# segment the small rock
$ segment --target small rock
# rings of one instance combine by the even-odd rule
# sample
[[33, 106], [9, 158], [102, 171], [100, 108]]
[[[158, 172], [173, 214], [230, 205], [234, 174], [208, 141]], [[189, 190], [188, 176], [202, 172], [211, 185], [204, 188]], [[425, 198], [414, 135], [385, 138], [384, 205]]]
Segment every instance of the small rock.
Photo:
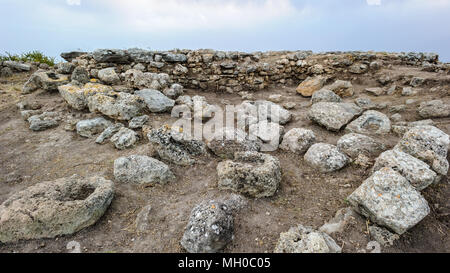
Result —
[[93, 136], [102, 132], [110, 126], [112, 125], [112, 123], [102, 117], [92, 119], [79, 121], [76, 126], [77, 132], [79, 135], [88, 138], [94, 137]]
[[371, 110], [367, 110], [369, 111], [364, 112], [362, 116], [352, 122], [346, 127], [346, 131], [351, 132], [365, 134], [376, 134], [381, 135], [390, 133], [391, 127], [391, 123], [388, 117], [382, 113], [377, 111]]
[[315, 92], [312, 96], [312, 100], [311, 100], [314, 105], [314, 103], [323, 102], [341, 102], [342, 100], [340, 96], [336, 95], [333, 91], [326, 89], [322, 89], [320, 90]]
[[123, 183], [132, 183], [144, 185], [165, 184], [175, 180], [175, 176], [170, 170], [168, 166], [162, 162], [150, 157], [135, 155], [126, 157], [122, 157], [115, 160], [114, 165], [114, 176], [116, 181]]
[[280, 147], [283, 150], [290, 151], [299, 154], [303, 154], [315, 143], [316, 139], [314, 132], [311, 130], [300, 128], [294, 128], [289, 131], [284, 135], [283, 140]]
[[112, 125], [107, 128], [97, 137], [96, 142], [98, 144], [104, 144], [106, 140], [110, 138], [115, 134], [122, 128], [125, 126], [121, 123], [117, 123], [113, 125]]
[[378, 156], [385, 148], [383, 144], [372, 138], [368, 136], [363, 135], [359, 134], [351, 133], [346, 135], [345, 135], [338, 140], [337, 145], [338, 149], [346, 154], [352, 158], [357, 158], [361, 153], [367, 156], [374, 157]]
[[350, 97], [354, 95], [354, 90], [353, 86], [350, 81], [346, 81], [338, 80], [336, 82], [326, 88], [328, 89], [334, 92], [334, 93], [340, 97]]
[[129, 123], [129, 128], [134, 129], [139, 129], [143, 127], [149, 120], [149, 116], [148, 115], [144, 115], [142, 116], [134, 117]]
[[111, 142], [114, 144], [117, 149], [122, 150], [133, 147], [135, 144], [139, 139], [139, 138], [138, 134], [134, 131], [130, 129], [123, 127], [115, 134], [111, 137]]
[[366, 88], [365, 91], [373, 95], [378, 96], [383, 95], [385, 91], [383, 90], [385, 89], [378, 87], [374, 87], [376, 88]]
[[307, 116], [312, 120], [332, 131], [338, 131], [344, 126], [352, 120], [357, 115], [361, 114], [362, 109], [352, 103], [321, 102], [312, 105], [312, 106]]
[[320, 76], [317, 76], [313, 78], [308, 78], [304, 81], [297, 87], [296, 91], [303, 96], [307, 97], [311, 97], [314, 93], [322, 88], [325, 82], [326, 81], [324, 77]]
[[318, 143], [311, 146], [304, 156], [305, 161], [314, 168], [317, 168], [320, 172], [324, 173], [328, 173], [336, 171], [341, 169], [348, 164], [349, 160], [347, 156], [339, 151], [337, 147], [333, 145], [329, 144], [322, 143]]

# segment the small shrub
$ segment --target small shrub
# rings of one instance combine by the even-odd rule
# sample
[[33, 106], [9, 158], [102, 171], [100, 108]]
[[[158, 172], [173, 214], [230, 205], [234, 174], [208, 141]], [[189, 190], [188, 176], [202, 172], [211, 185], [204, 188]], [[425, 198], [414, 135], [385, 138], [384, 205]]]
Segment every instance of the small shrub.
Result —
[[14, 61], [33, 62], [43, 63], [53, 67], [55, 64], [55, 58], [44, 55], [42, 52], [38, 51], [30, 51], [30, 52], [19, 54], [12, 54], [8, 52], [5, 52], [5, 55], [1, 54], [0, 55], [0, 61]]

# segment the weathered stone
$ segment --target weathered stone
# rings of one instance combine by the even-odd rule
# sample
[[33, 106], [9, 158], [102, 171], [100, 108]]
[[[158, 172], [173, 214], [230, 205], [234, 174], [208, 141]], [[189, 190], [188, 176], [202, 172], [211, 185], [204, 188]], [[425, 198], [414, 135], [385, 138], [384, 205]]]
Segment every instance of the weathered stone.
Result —
[[320, 231], [317, 231], [310, 227], [305, 227], [301, 225], [292, 228], [287, 232], [280, 234], [280, 238], [275, 248], [274, 253], [341, 253], [341, 249], [331, 237], [325, 233]]
[[88, 102], [87, 98], [94, 95], [98, 93], [103, 94], [112, 92], [112, 88], [108, 86], [99, 84], [91, 83], [87, 83], [81, 88], [76, 85], [71, 84], [59, 86], [58, 90], [60, 94], [69, 105], [73, 108], [77, 110], [84, 110], [88, 106]]
[[115, 146], [117, 149], [122, 150], [133, 147], [135, 144], [139, 139], [139, 138], [138, 134], [134, 131], [130, 129], [123, 127], [118, 131], [118, 132], [111, 137], [111, 141]]
[[419, 115], [423, 118], [440, 118], [449, 117], [450, 115], [450, 104], [444, 104], [442, 100], [434, 100], [432, 101], [424, 102], [420, 104], [420, 106], [418, 110]]
[[367, 72], [368, 70], [368, 66], [364, 64], [355, 64], [351, 66], [350, 65], [349, 72], [350, 72], [354, 74], [362, 74]]
[[7, 77], [11, 77], [13, 75], [13, 71], [8, 67], [4, 67], [0, 69], [0, 77], [7, 78]]
[[397, 233], [402, 234], [420, 222], [423, 218], [429, 214], [430, 210], [426, 201], [414, 188], [407, 180], [398, 173], [390, 168], [382, 168], [376, 172], [369, 178], [354, 192], [347, 198], [350, 203], [358, 212], [381, 226], [385, 226]]
[[17, 71], [29, 71], [31, 70], [31, 66], [28, 64], [18, 62], [14, 61], [4, 61], [3, 64], [4, 65], [8, 67]]
[[344, 154], [340, 152], [336, 146], [329, 144], [322, 143], [318, 143], [311, 146], [304, 156], [305, 161], [314, 168], [317, 168], [320, 172], [324, 173], [328, 173], [336, 171], [342, 169], [349, 161], [348, 157]]
[[165, 184], [174, 180], [175, 178], [174, 174], [170, 170], [168, 166], [162, 162], [150, 157], [137, 155], [133, 155], [126, 157], [122, 157], [115, 160], [114, 165], [114, 176], [116, 181], [124, 183], [131, 183], [147, 185], [161, 184]]
[[362, 109], [352, 103], [323, 102], [313, 104], [307, 116], [312, 120], [332, 131], [338, 131], [344, 126], [350, 122], [353, 118], [361, 113]]
[[316, 139], [314, 132], [311, 130], [300, 128], [294, 128], [289, 131], [284, 135], [283, 140], [280, 146], [281, 149], [284, 150], [299, 154], [303, 154], [315, 143]]
[[175, 99], [182, 95], [183, 95], [183, 86], [179, 84], [174, 84], [169, 88], [165, 89], [163, 93], [168, 97], [172, 99]]
[[79, 121], [76, 126], [77, 132], [79, 135], [88, 138], [94, 137], [93, 136], [102, 132], [110, 126], [113, 124], [109, 121], [101, 117], [100, 117], [92, 119]]
[[132, 61], [136, 63], [151, 63], [153, 60], [154, 53], [148, 50], [141, 49], [137, 48], [132, 48], [127, 50], [131, 60]]
[[75, 68], [71, 76], [71, 81], [74, 83], [83, 85], [84, 84], [88, 83], [90, 80], [88, 71], [83, 67], [79, 66]]
[[402, 90], [402, 96], [412, 96], [417, 94], [418, 92], [417, 90], [410, 87], [404, 87]]
[[237, 152], [234, 157], [234, 161], [229, 160], [218, 163], [217, 169], [219, 180], [218, 185], [221, 190], [230, 190], [256, 198], [260, 198], [273, 196], [277, 190], [281, 179], [281, 169], [279, 160], [272, 156], [256, 152]]
[[56, 72], [60, 74], [66, 74], [71, 75], [73, 72], [76, 66], [72, 63], [66, 62], [62, 62], [58, 64], [57, 63], [57, 68]]
[[385, 146], [378, 141], [368, 136], [363, 135], [359, 134], [352, 133], [345, 135], [338, 140], [337, 145], [338, 149], [346, 154], [350, 157], [354, 159], [358, 157], [361, 154], [371, 157], [375, 157], [385, 150]]
[[38, 71], [31, 76], [29, 80], [25, 83], [22, 92], [24, 94], [28, 94], [40, 88], [46, 91], [57, 91], [59, 86], [69, 83], [69, 80], [67, 76], [63, 75], [56, 74], [52, 72], [46, 72]]
[[344, 208], [337, 211], [335, 217], [333, 218], [329, 221], [319, 228], [319, 231], [324, 232], [328, 234], [331, 234], [340, 232], [344, 232], [344, 231], [346, 227], [352, 219], [354, 220], [356, 216], [356, 214], [354, 211], [351, 207], [346, 207], [348, 208]]
[[87, 54], [87, 52], [73, 51], [69, 52], [65, 52], [60, 54], [61, 58], [62, 58], [68, 62], [71, 62], [72, 60], [77, 58], [83, 55]]
[[182, 62], [182, 63], [187, 61], [187, 56], [183, 54], [165, 53], [167, 54], [163, 54], [163, 57], [162, 55], [164, 61], [172, 63], [177, 62]]
[[131, 60], [130, 56], [125, 50], [111, 49], [98, 49], [98, 50], [93, 51], [92, 56], [97, 63], [110, 63], [127, 64], [131, 62]]
[[375, 87], [373, 88], [366, 88], [364, 91], [371, 94], [371, 95], [378, 96], [383, 95], [385, 91], [384, 90], [384, 89], [379, 87]]
[[129, 123], [129, 128], [134, 129], [139, 129], [143, 127], [149, 120], [149, 116], [148, 115], [144, 115], [142, 116], [134, 117]]
[[396, 234], [391, 232], [388, 230], [384, 228], [372, 225], [373, 226], [369, 226], [369, 232], [371, 237], [383, 246], [392, 246], [396, 240], [400, 239], [400, 236]]
[[322, 88], [326, 80], [323, 76], [319, 76], [312, 78], [308, 78], [304, 81], [297, 87], [296, 91], [303, 96], [307, 97], [311, 97], [314, 93]]
[[74, 233], [95, 223], [104, 213], [112, 201], [114, 194], [114, 186], [112, 182], [100, 177], [82, 178], [78, 176], [73, 176], [69, 178], [64, 178], [48, 182], [43, 182], [12, 195], [0, 207], [0, 242], [6, 243], [32, 239], [51, 238], [62, 235], [69, 235]]
[[350, 97], [354, 95], [354, 90], [353, 86], [350, 81], [337, 80], [336, 82], [335, 82], [331, 85], [327, 87], [326, 88], [332, 91], [340, 97]]
[[265, 121], [261, 121], [255, 124], [251, 124], [249, 127], [249, 132], [251, 139], [259, 139], [266, 144], [261, 147], [261, 151], [265, 152], [274, 151], [278, 149], [282, 136], [284, 132], [284, 127], [277, 123]]
[[216, 155], [222, 158], [227, 159], [233, 159], [236, 152], [253, 151], [257, 152], [260, 151], [262, 144], [259, 140], [249, 140], [247, 134], [239, 129], [229, 128], [225, 127], [220, 129], [214, 133], [214, 135], [211, 140], [207, 141], [206, 143], [209, 149]]
[[322, 89], [320, 90], [315, 92], [312, 96], [312, 100], [311, 100], [314, 105], [314, 103], [323, 102], [341, 102], [342, 100], [342, 98], [337, 95], [332, 91], [327, 89]]
[[110, 85], [115, 85], [120, 83], [120, 79], [116, 72], [115, 73], [115, 69], [111, 67], [112, 68], [106, 68], [98, 71], [98, 77], [102, 82], [107, 84]]
[[391, 168], [395, 170], [409, 181], [413, 187], [420, 191], [424, 189], [436, 181], [437, 177], [436, 173], [431, 170], [427, 164], [420, 160], [406, 153], [402, 152], [398, 150], [390, 150], [381, 154], [377, 159], [373, 168], [373, 173], [385, 167]]
[[402, 136], [411, 129], [411, 128], [419, 126], [434, 126], [434, 121], [429, 119], [425, 120], [424, 120], [412, 122], [399, 122], [392, 126], [392, 130], [394, 133], [400, 137], [404, 137]]
[[381, 135], [388, 134], [391, 129], [391, 123], [388, 117], [382, 113], [377, 111], [371, 110], [367, 110], [369, 111], [364, 112], [362, 116], [352, 122], [346, 127], [346, 131], [355, 133], [368, 134], [376, 134]]
[[105, 143], [106, 140], [110, 138], [115, 134], [122, 128], [125, 126], [121, 123], [117, 123], [113, 125], [112, 125], [107, 128], [97, 137], [96, 142], [97, 144], [101, 144]]
[[159, 113], [166, 112], [171, 110], [175, 104], [175, 101], [170, 99], [160, 92], [160, 91], [148, 89], [143, 89], [145, 90], [136, 91], [135, 94], [144, 100], [149, 110], [154, 113]]
[[449, 147], [450, 140], [448, 135], [434, 126], [417, 126], [409, 130], [395, 147], [395, 149], [405, 152], [427, 163], [436, 172], [441, 175], [447, 175], [449, 164], [447, 160], [447, 154]]
[[29, 128], [34, 131], [41, 131], [46, 130], [50, 128], [57, 127], [59, 124], [59, 120], [58, 113], [54, 112], [44, 112], [44, 113], [37, 115], [32, 116], [28, 118], [28, 122], [30, 123], [30, 127]]
[[103, 114], [111, 118], [119, 120], [130, 120], [135, 117], [141, 115], [145, 108], [145, 102], [139, 96], [121, 92], [111, 92], [107, 93], [97, 93], [87, 98], [89, 110], [92, 112], [98, 112]]

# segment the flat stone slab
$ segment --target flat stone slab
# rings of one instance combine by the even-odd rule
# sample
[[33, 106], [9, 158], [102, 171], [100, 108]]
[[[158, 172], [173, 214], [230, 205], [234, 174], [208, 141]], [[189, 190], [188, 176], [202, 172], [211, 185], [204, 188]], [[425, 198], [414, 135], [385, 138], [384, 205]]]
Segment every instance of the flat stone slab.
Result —
[[429, 214], [430, 210], [427, 202], [415, 188], [402, 175], [390, 168], [386, 167], [377, 171], [370, 177], [355, 191], [347, 198], [351, 205], [361, 214], [368, 218], [375, 223], [388, 228], [399, 234], [403, 234], [418, 223]]
[[369, 110], [365, 112], [364, 111], [363, 115], [358, 118], [352, 122], [346, 127], [346, 131], [349, 132], [364, 134], [374, 134], [381, 135], [388, 134], [391, 129], [391, 124], [390, 120], [387, 116], [380, 112], [372, 110]]
[[31, 239], [52, 238], [62, 235], [70, 235], [95, 223], [104, 213], [112, 201], [114, 194], [114, 187], [113, 182], [100, 177], [83, 178], [76, 175], [71, 177], [58, 179], [54, 181], [43, 182], [14, 194], [5, 201], [0, 207], [0, 242], [5, 243]]
[[353, 118], [361, 113], [362, 109], [352, 103], [325, 102], [321, 102], [313, 104], [308, 114], [308, 118], [331, 131], [339, 131], [343, 127], [353, 120]]
[[115, 160], [114, 165], [114, 172], [115, 180], [119, 182], [141, 184], [148, 185], [161, 184], [165, 184], [174, 180], [175, 176], [170, 170], [168, 166], [162, 162], [153, 158], [147, 156], [135, 155], [125, 157], [121, 157]]

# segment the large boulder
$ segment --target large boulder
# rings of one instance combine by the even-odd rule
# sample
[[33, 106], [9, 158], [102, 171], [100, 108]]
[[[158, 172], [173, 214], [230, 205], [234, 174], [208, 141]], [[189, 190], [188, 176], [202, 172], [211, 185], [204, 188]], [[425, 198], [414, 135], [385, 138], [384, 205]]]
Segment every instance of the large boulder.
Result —
[[221, 128], [215, 132], [211, 140], [206, 141], [208, 148], [216, 155], [222, 158], [227, 159], [233, 159], [236, 152], [250, 151], [254, 151], [256, 152], [260, 151], [262, 145], [261, 141], [257, 140], [250, 140], [246, 133], [241, 130], [233, 128], [225, 127], [226, 128]]
[[284, 150], [299, 154], [303, 154], [315, 143], [316, 139], [314, 132], [311, 130], [300, 128], [294, 128], [289, 131], [284, 135], [283, 140], [280, 146], [281, 149]]
[[450, 115], [450, 105], [448, 104], [444, 104], [442, 100], [434, 100], [432, 101], [424, 102], [420, 104], [418, 111], [419, 115], [423, 118], [440, 118], [449, 117]]
[[385, 167], [388, 167], [394, 169], [409, 181], [413, 187], [420, 191], [424, 189], [433, 183], [438, 178], [436, 173], [430, 169], [428, 165], [422, 161], [410, 155], [400, 151], [396, 150], [390, 150], [381, 154], [377, 159], [374, 165], [373, 170], [375, 172]]
[[390, 168], [386, 167], [377, 171], [370, 177], [355, 191], [347, 198], [351, 205], [361, 214], [368, 218], [373, 222], [386, 227], [399, 234], [403, 234], [418, 223], [429, 214], [430, 210], [427, 202], [415, 188], [403, 176]]
[[159, 91], [158, 90], [144, 89], [145, 90], [136, 91], [135, 94], [144, 100], [149, 110], [154, 113], [158, 113], [167, 112], [171, 110], [174, 106], [175, 105], [175, 101], [167, 97]]
[[82, 178], [78, 176], [74, 176], [67, 178], [63, 178], [53, 181], [39, 183], [13, 195], [0, 205], [0, 242], [5, 243], [31, 239], [52, 238], [63, 235], [69, 235], [74, 233], [95, 223], [104, 213], [112, 201], [114, 194], [114, 187], [113, 182], [100, 177]]
[[384, 135], [389, 133], [391, 129], [391, 123], [389, 118], [384, 114], [380, 112], [372, 110], [369, 110], [365, 112], [364, 111], [363, 115], [358, 118], [352, 122], [346, 127], [346, 131], [354, 133], [367, 134], [371, 134]]
[[161, 184], [165, 184], [174, 180], [175, 178], [174, 174], [170, 170], [168, 166], [162, 162], [150, 157], [137, 155], [132, 155], [127, 157], [121, 157], [115, 160], [114, 165], [114, 176], [116, 181], [124, 183], [131, 183], [147, 185]]
[[202, 141], [191, 139], [188, 135], [183, 133], [180, 128], [176, 128], [162, 127], [162, 128], [151, 130], [147, 135], [149, 141], [154, 147], [160, 158], [181, 166], [186, 166], [194, 164], [195, 160], [193, 157], [202, 155], [206, 153], [206, 144]]
[[103, 82], [109, 85], [113, 85], [118, 84], [120, 83], [120, 79], [115, 70], [112, 66], [111, 68], [107, 68], [99, 70], [98, 73], [98, 78]]
[[362, 109], [352, 103], [323, 102], [319, 102], [312, 105], [312, 106], [308, 114], [309, 119], [325, 127], [329, 130], [334, 131], [339, 131], [343, 127], [349, 123], [353, 118], [361, 113]]
[[275, 248], [274, 253], [341, 253], [342, 249], [336, 243], [329, 235], [323, 232], [315, 230], [311, 227], [307, 227], [301, 225], [292, 228], [287, 232], [281, 233], [280, 238]]
[[349, 161], [349, 159], [344, 153], [340, 152], [338, 148], [334, 145], [323, 143], [318, 143], [311, 146], [304, 156], [305, 161], [312, 167], [317, 169], [323, 173], [328, 173], [336, 171], [341, 169], [346, 166]]
[[345, 135], [338, 140], [337, 145], [338, 149], [346, 154], [353, 159], [358, 157], [361, 154], [371, 157], [375, 157], [385, 150], [385, 146], [380, 142], [368, 136], [360, 134], [352, 133]]
[[244, 206], [245, 201], [241, 197], [233, 196], [226, 200], [217, 200], [204, 201], [194, 207], [191, 212], [189, 220], [180, 243], [185, 250], [190, 253], [215, 253], [222, 250], [233, 240], [234, 234], [234, 214]]
[[218, 185], [221, 190], [230, 190], [256, 198], [260, 198], [273, 196], [277, 190], [281, 180], [281, 169], [279, 160], [275, 157], [269, 155], [256, 152], [237, 152], [234, 157], [234, 161], [229, 160], [218, 163], [217, 169], [219, 180]]
[[131, 94], [122, 92], [110, 92], [106, 93], [97, 93], [88, 97], [87, 99], [90, 112], [98, 112], [111, 118], [118, 120], [130, 120], [135, 117], [141, 115], [145, 108], [145, 104], [144, 100], [140, 97], [136, 95]]
[[325, 77], [319, 76], [315, 76], [317, 77], [311, 78], [310, 77], [305, 80], [297, 87], [296, 91], [303, 96], [307, 97], [311, 97], [314, 93], [322, 88], [326, 81]]
[[449, 164], [447, 160], [447, 153], [449, 148], [450, 140], [448, 135], [434, 126], [417, 126], [409, 130], [403, 137], [395, 147], [395, 149], [405, 152], [427, 163], [436, 172], [441, 175], [447, 175]]
[[71, 84], [59, 86], [58, 90], [60, 94], [67, 103], [73, 108], [77, 110], [84, 110], [88, 105], [88, 97], [92, 96], [98, 93], [105, 94], [109, 93], [113, 91], [111, 87], [105, 85], [93, 83], [88, 83], [83, 86], [85, 87], [80, 87], [76, 85]]

